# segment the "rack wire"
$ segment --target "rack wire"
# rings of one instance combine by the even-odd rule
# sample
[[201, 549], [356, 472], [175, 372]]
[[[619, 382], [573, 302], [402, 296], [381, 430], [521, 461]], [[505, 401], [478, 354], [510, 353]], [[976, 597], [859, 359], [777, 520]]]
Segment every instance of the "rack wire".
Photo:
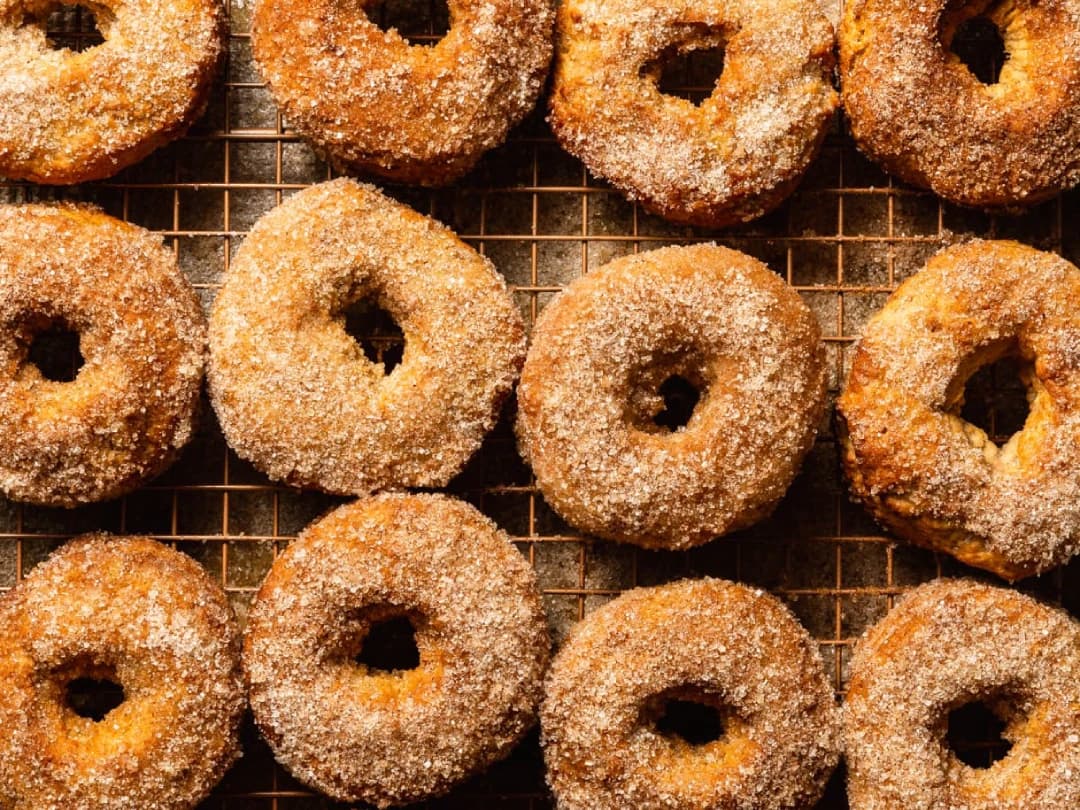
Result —
[[[494, 262], [507, 279], [528, 323], [567, 282], [617, 256], [665, 245], [714, 240], [758, 257], [796, 288], [821, 322], [828, 354], [830, 399], [838, 392], [854, 340], [891, 290], [941, 247], [969, 236], [1013, 238], [1080, 260], [1079, 195], [1066, 194], [1017, 217], [995, 217], [945, 204], [932, 195], [897, 184], [858, 154], [838, 118], [800, 189], [779, 211], [748, 225], [713, 233], [676, 226], [649, 215], [598, 180], [558, 147], [538, 111], [463, 181], [450, 189], [432, 191], [390, 187], [388, 193], [445, 222]], [[853, 642], [904, 590], [940, 574], [975, 573], [948, 559], [892, 542], [845, 496], [831, 421], [826, 420], [802, 473], [773, 517], [750, 530], [684, 554], [648, 552], [583, 537], [560, 520], [545, 503], [514, 447], [510, 405], [502, 422], [450, 490], [473, 502], [507, 531], [536, 567], [556, 644], [574, 622], [627, 588], [701, 575], [723, 576], [765, 587], [788, 603], [813, 636], [838, 695], [842, 695]], [[107, 182], [63, 189], [5, 183], [5, 200], [82, 199], [161, 234], [208, 306], [252, 222], [291, 193], [333, 175], [329, 168], [287, 127], [253, 66], [249, 38], [250, 8], [244, 0], [232, 0], [228, 61], [206, 114], [188, 136]], [[242, 622], [251, 596], [275, 557], [306, 524], [342, 499], [277, 486], [230, 452], [208, 407], [199, 434], [175, 467], [151, 485], [119, 501], [64, 512], [0, 502], [0, 591], [12, 587], [41, 559], [71, 535], [90, 530], [150, 534], [192, 555], [220, 579]], [[326, 801], [289, 778], [249, 727], [244, 758], [203, 807], [287, 810], [328, 807]], [[550, 808], [535, 734], [511, 758], [431, 807]], [[998, 413], [1015, 428], [1015, 398], [1009, 398], [1008, 368], [981, 374], [977, 395], [985, 424], [996, 434]], [[1080, 565], [1072, 565], [1020, 585], [1077, 612]], [[71, 9], [49, 20], [56, 42], [78, 49], [96, 44], [92, 17]], [[699, 100], [717, 66], [691, 58], [664, 80]], [[379, 357], [400, 338], [385, 323], [372, 325], [360, 315], [354, 332]], [[841, 776], [835, 778], [820, 808], [845, 808]], [[437, 27], [407, 31], [418, 44], [438, 38]]]

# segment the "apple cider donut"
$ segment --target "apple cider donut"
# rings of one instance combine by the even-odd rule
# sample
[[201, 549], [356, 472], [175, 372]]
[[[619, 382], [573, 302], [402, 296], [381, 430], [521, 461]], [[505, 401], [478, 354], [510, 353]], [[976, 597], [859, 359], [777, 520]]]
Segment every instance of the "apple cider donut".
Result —
[[[551, 665], [541, 712], [543, 743], [548, 776], [559, 810], [716, 810], [801, 810], [815, 805], [841, 753], [839, 713], [815, 644], [786, 607], [765, 592], [715, 578], [631, 590], [595, 611], [575, 626]], [[663, 723], [670, 701], [695, 704], [699, 715], [711, 709], [721, 719], [718, 737], [695, 744], [665, 729]]]
[[[245, 240], [227, 274], [212, 313], [210, 331], [212, 400], [229, 445], [274, 479], [342, 494], [367, 494], [378, 489], [445, 485], [479, 446], [516, 379], [524, 354], [524, 325], [502, 279], [489, 262], [439, 224], [355, 181], [340, 179], [305, 189], [262, 217]], [[345, 308], [363, 298], [375, 298], [404, 331], [405, 347], [402, 361], [387, 374], [383, 364], [370, 361], [345, 329]]]
[[[902, 284], [868, 325], [852, 360], [850, 376], [838, 404], [842, 456], [853, 494], [892, 532], [910, 542], [943, 552], [1011, 580], [1030, 576], [1062, 563], [1080, 549], [1080, 309], [1080, 271], [1062, 258], [1012, 242], [977, 240], [939, 252], [920, 272]], [[1022, 429], [999, 448], [982, 429], [960, 418], [965, 383], [976, 370], [1007, 355], [1016, 355], [1028, 363], [1029, 414]]]
[[[546, 621], [533, 569], [504, 533], [470, 505], [441, 495], [386, 494], [342, 506], [306, 529], [275, 562], [252, 604], [246, 631], [244, 659], [254, 717], [282, 765], [302, 781], [339, 800], [386, 806], [410, 803], [444, 793], [460, 781], [506, 755], [535, 720], [549, 648]], [[388, 671], [372, 667], [357, 658], [372, 627], [393, 617], [405, 617], [413, 627], [419, 662], [414, 668]]]
[[[584, 161], [590, 171], [604, 178], [655, 213], [672, 220], [707, 227], [718, 227], [754, 219], [775, 208], [792, 192], [817, 152], [839, 99], [832, 85], [834, 30], [816, 4], [794, 0], [612, 0], [600, 4], [591, 0], [566, 0], [558, 11], [558, 47], [550, 106], [552, 128], [564, 148]], [[725, 66], [710, 96], [696, 108], [690, 101], [661, 93], [658, 87], [662, 62], [667, 56], [723, 46]]]
[[545, 81], [552, 50], [552, 12], [548, 0], [449, 0], [450, 30], [433, 46], [411, 45], [394, 29], [382, 31], [364, 12], [378, 0], [342, 3], [337, 0], [256, 0], [252, 23], [252, 44], [255, 60], [290, 124], [311, 141], [317, 150], [344, 172], [370, 172], [398, 182], [440, 186], [465, 174], [485, 152], [505, 141], [508, 131], [532, 109]]
[[[1036, 203], [1080, 182], [1080, 58], [1076, 44], [1080, 36], [1080, 2], [1076, 0], [930, 0], [914, 4], [905, 0], [848, 0], [840, 29], [840, 64], [844, 106], [854, 138], [862, 150], [903, 181], [930, 190], [949, 200], [970, 206], [993, 207]], [[983, 84], [950, 48], [961, 23], [978, 16], [985, 16], [1000, 30], [1007, 55], [996, 83]]]
[[[811, 445], [824, 408], [825, 362], [819, 327], [800, 297], [766, 266], [743, 253], [714, 245], [666, 248], [617, 259], [575, 281], [543, 310], [536, 324], [518, 392], [518, 437], [523, 456], [530, 462], [546, 501], [573, 526], [600, 537], [655, 548], [686, 548], [750, 525], [768, 515], [787, 489]], [[681, 381], [700, 397], [684, 425], [662, 424], [665, 387]]]
[[[937, 580], [913, 590], [856, 645], [844, 708], [849, 803], [853, 810], [1072, 810], [1080, 805], [1080, 628], [1068, 614], [1014, 591], [963, 580]], [[1006, 756], [985, 769], [972, 767], [961, 761], [946, 739], [949, 713], [971, 703], [983, 703], [1006, 725], [1001, 736], [1012, 745]]]
[[[174, 254], [153, 234], [86, 206], [58, 205], [0, 206], [0, 490], [11, 499], [44, 505], [70, 507], [123, 495], [166, 469], [193, 434], [205, 359], [206, 321], [194, 290], [178, 268]], [[28, 357], [34, 338], [53, 327], [77, 332], [83, 365], [73, 381], [48, 380]]]
[[[225, 593], [194, 560], [147, 538], [86, 535], [63, 546], [0, 600], [0, 774], [0, 806], [8, 810], [70, 810], [74, 808], [139, 808], [143, 810], [187, 810], [199, 804], [239, 755], [238, 729], [245, 705], [240, 658], [240, 635]], [[122, 690], [122, 701], [101, 717], [79, 708], [70, 691], [80, 679], [115, 682]]]
[[70, 184], [105, 178], [138, 161], [157, 148], [183, 134], [204, 109], [223, 49], [225, 14], [221, 0], [94, 0], [90, 6], [105, 42], [82, 52], [51, 48], [44, 29], [45, 18], [58, 4], [52, 0], [1, 0], [0, 5], [0, 176], [43, 183]]

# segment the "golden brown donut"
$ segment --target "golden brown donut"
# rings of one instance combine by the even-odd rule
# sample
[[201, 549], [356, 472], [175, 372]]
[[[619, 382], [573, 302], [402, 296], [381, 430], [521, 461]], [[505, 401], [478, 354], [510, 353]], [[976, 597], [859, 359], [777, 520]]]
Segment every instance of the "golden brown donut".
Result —
[[[1072, 810], [1080, 805], [1080, 626], [1067, 614], [1014, 591], [963, 580], [940, 580], [921, 586], [907, 596], [856, 645], [844, 710], [850, 810]], [[987, 769], [969, 767], [956, 756], [946, 739], [948, 713], [970, 703], [984, 703], [1006, 724], [1002, 737], [1013, 745], [1007, 755]]]
[[105, 42], [80, 53], [50, 47], [43, 28], [46, 17], [58, 4], [49, 0], [1, 0], [0, 5], [0, 176], [43, 183], [67, 184], [105, 178], [138, 161], [157, 148], [182, 135], [205, 108], [223, 48], [225, 17], [221, 0], [99, 0], [89, 3]]
[[[719, 227], [756, 218], [776, 207], [792, 192], [818, 150], [839, 98], [832, 85], [834, 31], [816, 4], [793, 0], [721, 0], [665, 2], [661, 0], [568, 0], [559, 7], [556, 63], [550, 104], [552, 128], [564, 148], [584, 161], [591, 172], [605, 179], [655, 213], [672, 220], [708, 227]], [[666, 55], [724, 46], [724, 68], [711, 95], [699, 105], [659, 92], [660, 63]]]
[[333, 0], [257, 0], [252, 19], [252, 44], [255, 60], [289, 122], [342, 172], [369, 172], [400, 182], [439, 186], [465, 174], [486, 151], [502, 143], [510, 129], [532, 109], [543, 86], [551, 55], [552, 12], [548, 0], [449, 0], [450, 30], [433, 46], [411, 45], [394, 29], [383, 31], [365, 15], [365, 8], [376, 4], [371, 0], [348, 4]]
[[[38, 504], [69, 507], [123, 495], [165, 470], [193, 434], [204, 364], [207, 323], [193, 289], [178, 269], [175, 257], [154, 234], [112, 218], [92, 207], [65, 205], [0, 206], [0, 490], [9, 498]], [[34, 337], [52, 326], [76, 331], [84, 364], [72, 382], [47, 380], [27, 356]]]
[[[514, 383], [524, 355], [524, 325], [502, 279], [489, 262], [439, 224], [355, 181], [340, 179], [298, 192], [258, 221], [231, 265], [212, 312], [210, 331], [212, 401], [230, 446], [273, 478], [341, 494], [366, 494], [378, 489], [445, 485], [479, 446]], [[374, 299], [393, 316], [406, 336], [403, 360], [387, 375], [383, 364], [370, 361], [345, 330], [345, 307], [363, 298]]]
[[[390, 494], [359, 501], [339, 508], [312, 525], [277, 559], [252, 604], [245, 636], [244, 659], [254, 717], [281, 763], [298, 779], [341, 801], [364, 801], [382, 807], [409, 803], [442, 794], [469, 775], [504, 757], [534, 722], [549, 648], [546, 622], [533, 569], [500, 529], [469, 505], [444, 496]], [[379, 671], [355, 660], [372, 625], [393, 616], [406, 616], [414, 627], [419, 664], [410, 670]]]
[[[238, 728], [245, 705], [240, 663], [240, 635], [224, 592], [193, 559], [147, 538], [87, 535], [67, 543], [0, 599], [0, 772], [0, 806], [8, 810], [66, 810], [96, 808], [139, 808], [143, 810], [188, 810], [205, 797], [239, 755]], [[80, 677], [114, 681], [123, 688], [123, 701], [98, 721], [76, 712], [67, 695], [68, 685]]]
[[[861, 149], [901, 180], [928, 189], [949, 200], [970, 206], [993, 207], [1035, 203], [1080, 182], [1080, 3], [1075, 0], [976, 0], [969, 2], [886, 0], [849, 0], [839, 32], [843, 102], [852, 133]], [[1008, 55], [996, 84], [983, 84], [950, 49], [958, 28], [965, 20], [984, 14], [1001, 32]]]
[[[974, 241], [944, 250], [929, 260], [926, 268], [902, 284], [867, 326], [852, 361], [849, 379], [837, 405], [843, 458], [852, 491], [889, 530], [907, 541], [941, 551], [1012, 580], [1042, 572], [1065, 561], [1080, 549], [1080, 308], [1080, 271], [1064, 259], [1010, 241]], [[966, 380], [978, 369], [1011, 353], [1027, 361], [1030, 410], [1025, 426], [1000, 448], [981, 429], [960, 418]]]
[[[572, 632], [555, 658], [547, 679], [541, 715], [545, 761], [559, 810], [793, 810], [814, 806], [841, 753], [839, 714], [815, 644], [786, 607], [765, 592], [722, 580], [707, 579], [632, 590], [588, 615]], [[722, 718], [720, 738], [695, 745], [656, 726], [671, 699], [712, 706]]]
[[[543, 310], [536, 324], [518, 392], [518, 434], [521, 453], [530, 462], [546, 501], [572, 525], [600, 537], [655, 548], [686, 548], [750, 525], [769, 514], [789, 486], [813, 440], [825, 403], [825, 362], [819, 327], [800, 297], [766, 266], [743, 253], [714, 245], [666, 248], [617, 259], [575, 281]], [[687, 424], [672, 431], [654, 421], [666, 404], [660, 393], [667, 381], [678, 376], [701, 393]]]

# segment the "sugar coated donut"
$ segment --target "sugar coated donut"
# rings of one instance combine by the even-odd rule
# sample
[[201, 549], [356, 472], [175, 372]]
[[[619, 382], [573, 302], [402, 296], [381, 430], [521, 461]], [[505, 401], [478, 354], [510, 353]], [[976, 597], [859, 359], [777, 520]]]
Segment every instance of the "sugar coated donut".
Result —
[[[844, 711], [849, 802], [852, 810], [1070, 810], [1080, 804], [1080, 625], [1065, 613], [1011, 590], [963, 580], [941, 580], [921, 586], [907, 596], [857, 644], [852, 662]], [[1005, 725], [1002, 737], [1012, 745], [1007, 755], [987, 768], [976, 768], [963, 763], [946, 739], [949, 712], [973, 703], [984, 703]]]
[[[833, 29], [816, 4], [792, 0], [709, 0], [702, 2], [650, 0], [566, 0], [558, 11], [558, 44], [553, 88], [550, 101], [552, 127], [563, 147], [584, 161], [592, 172], [608, 180], [650, 210], [672, 220], [715, 228], [752, 219], [776, 207], [796, 186], [819, 147], [839, 99], [831, 81], [833, 66]], [[659, 92], [658, 83], [664, 56], [724, 46], [724, 68], [711, 95], [700, 104]]]
[[[86, 535], [65, 545], [0, 599], [0, 764], [0, 806], [8, 810], [71, 810], [75, 808], [139, 808], [143, 810], [188, 810], [201, 802], [239, 754], [238, 729], [245, 705], [240, 660], [240, 635], [224, 592], [195, 561], [148, 538]], [[73, 682], [85, 678], [115, 682], [124, 690], [121, 702], [97, 720], [79, 712], [68, 694]]]
[[[381, 195], [374, 189], [342, 178], [300, 192], [260, 219], [234, 259], [213, 310], [210, 329], [212, 400], [228, 441], [238, 453], [275, 479], [343, 494], [365, 494], [380, 488], [445, 485], [479, 446], [516, 379], [524, 354], [524, 326], [504, 282], [492, 265], [439, 224]], [[406, 336], [403, 360], [387, 375], [383, 364], [371, 361], [345, 330], [345, 307], [363, 298], [374, 299], [395, 318]]]
[[45, 18], [58, 4], [49, 0], [3, 0], [0, 4], [0, 176], [53, 184], [79, 183], [110, 176], [184, 133], [204, 109], [223, 49], [225, 14], [221, 0], [99, 0], [89, 3], [105, 42], [82, 52], [49, 46], [44, 29]]
[[[1080, 549], [1080, 309], [1080, 271], [1064, 259], [1012, 242], [973, 241], [937, 253], [923, 270], [902, 284], [868, 325], [855, 353], [848, 382], [837, 404], [843, 456], [852, 492], [891, 531], [910, 542], [942, 551], [1011, 580], [1033, 575], [1065, 561]], [[1026, 361], [1030, 411], [1023, 428], [999, 448], [983, 430], [961, 418], [965, 383], [978, 368], [1012, 354]]]
[[[813, 806], [837, 762], [840, 749], [839, 714], [815, 644], [786, 607], [765, 592], [722, 580], [707, 579], [632, 590], [588, 615], [573, 630], [551, 665], [541, 712], [544, 756], [559, 810], [703, 810], [791, 810]], [[723, 724], [717, 739], [695, 744], [663, 729], [661, 719], [672, 699], [714, 709]]]
[[[658, 548], [685, 548], [752, 524], [768, 514], [785, 492], [812, 443], [824, 407], [825, 362], [818, 324], [798, 295], [763, 264], [739, 252], [713, 245], [665, 248], [619, 259], [575, 281], [545, 308], [537, 322], [518, 392], [518, 436], [522, 453], [530, 462], [545, 498], [569, 523], [596, 536]], [[661, 394], [672, 379], [689, 383], [701, 396], [685, 425], [672, 431], [656, 422], [666, 403]]]
[[[839, 34], [843, 101], [852, 134], [863, 151], [905, 182], [929, 189], [949, 200], [970, 206], [993, 207], [1035, 203], [1080, 182], [1080, 2], [1076, 0], [1014, 0], [961, 2], [946, 0], [912, 3], [902, 0], [853, 0], [847, 2]], [[984, 15], [999, 28], [1007, 54], [996, 83], [983, 84], [950, 48], [962, 22]]]
[[[206, 322], [194, 290], [178, 268], [174, 254], [162, 245], [160, 238], [89, 207], [62, 205], [0, 206], [0, 490], [10, 499], [65, 508], [122, 495], [164, 470], [192, 436], [204, 366]], [[84, 364], [70, 383], [46, 379], [28, 355], [35, 336], [53, 327], [76, 331]]]
[[[342, 801], [364, 801], [383, 808], [439, 795], [469, 775], [504, 757], [534, 721], [549, 647], [545, 618], [533, 570], [503, 532], [469, 505], [444, 496], [390, 494], [342, 506], [311, 526], [275, 562], [252, 606], [246, 631], [244, 658], [254, 716], [280, 762], [300, 780]], [[415, 668], [384, 671], [355, 660], [372, 626], [390, 617], [407, 617], [414, 629], [419, 662]]]
[[440, 185], [462, 176], [490, 149], [504, 142], [509, 129], [531, 110], [542, 88], [551, 56], [552, 11], [547, 0], [449, 0], [450, 30], [433, 46], [411, 45], [395, 30], [382, 31], [364, 12], [373, 0], [346, 5], [333, 0], [256, 0], [252, 23], [252, 44], [255, 60], [290, 123], [333, 163], [346, 171], [371, 172], [399, 182]]

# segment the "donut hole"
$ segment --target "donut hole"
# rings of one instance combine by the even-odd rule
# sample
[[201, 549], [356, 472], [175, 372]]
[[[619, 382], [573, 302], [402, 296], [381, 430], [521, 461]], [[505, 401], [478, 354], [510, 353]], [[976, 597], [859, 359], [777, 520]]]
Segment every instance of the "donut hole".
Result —
[[725, 739], [724, 709], [717, 697], [698, 690], [684, 688], [663, 693], [648, 700], [643, 713], [643, 722], [665, 738], [695, 747], [703, 746]]
[[960, 706], [949, 712], [947, 719], [946, 741], [950, 749], [959, 761], [972, 768], [981, 769], [989, 768], [1007, 756], [1013, 745], [1002, 737], [1007, 724], [986, 702], [974, 701]]
[[669, 377], [659, 386], [658, 393], [663, 398], [664, 408], [653, 418], [653, 422], [659, 427], [672, 431], [682, 428], [688, 423], [701, 396], [701, 391], [691, 382], [684, 377], [676, 374]]
[[43, 378], [55, 382], [70, 382], [76, 379], [85, 362], [80, 350], [80, 338], [78, 333], [63, 321], [52, 321], [45, 324], [41, 329], [35, 330], [27, 352], [27, 361], [37, 367]]
[[409, 671], [417, 668], [421, 661], [416, 639], [416, 629], [412, 619], [406, 614], [390, 616], [372, 621], [360, 645], [360, 649], [354, 659], [355, 663], [374, 673], [388, 673]]
[[366, 358], [376, 364], [381, 363], [386, 374], [390, 374], [402, 361], [404, 350], [404, 336], [402, 330], [391, 314], [376, 302], [368, 299], [362, 299], [351, 304], [343, 311], [345, 332], [359, 345]]
[[106, 40], [99, 24], [99, 13], [89, 6], [80, 4], [48, 3], [42, 6], [32, 7], [23, 17], [23, 26], [35, 26], [43, 30], [47, 46], [53, 50], [68, 50], [74, 52], [82, 52], [102, 44]]
[[950, 37], [948, 48], [970, 72], [985, 86], [999, 83], [1002, 68], [1010, 56], [1006, 49], [1005, 39], [997, 24], [984, 12], [968, 18], [959, 23]]
[[395, 32], [411, 45], [432, 46], [438, 43], [448, 33], [451, 24], [448, 4], [443, 0], [378, 0], [365, 6], [365, 11], [370, 21], [386, 32]]
[[67, 707], [79, 717], [99, 722], [125, 701], [126, 697], [115, 671], [110, 667], [99, 667], [73, 678], [65, 686], [65, 700]]
[[967, 380], [964, 387], [963, 402], [959, 414], [962, 419], [984, 431], [993, 443], [1000, 447], [1023, 428], [1030, 411], [1031, 386], [1024, 380], [1030, 379], [1033, 372], [1032, 364], [1012, 352], [977, 369]]
[[707, 393], [706, 365], [698, 354], [692, 352], [686, 355], [663, 355], [630, 375], [627, 421], [640, 431], [656, 434], [678, 433], [689, 425], [700, 403]]
[[714, 92], [724, 70], [726, 51], [726, 35], [718, 29], [707, 28], [695, 32], [691, 39], [673, 45], [666, 49], [656, 58], [644, 64], [640, 75], [655, 82], [661, 94], [685, 99], [697, 107]]

